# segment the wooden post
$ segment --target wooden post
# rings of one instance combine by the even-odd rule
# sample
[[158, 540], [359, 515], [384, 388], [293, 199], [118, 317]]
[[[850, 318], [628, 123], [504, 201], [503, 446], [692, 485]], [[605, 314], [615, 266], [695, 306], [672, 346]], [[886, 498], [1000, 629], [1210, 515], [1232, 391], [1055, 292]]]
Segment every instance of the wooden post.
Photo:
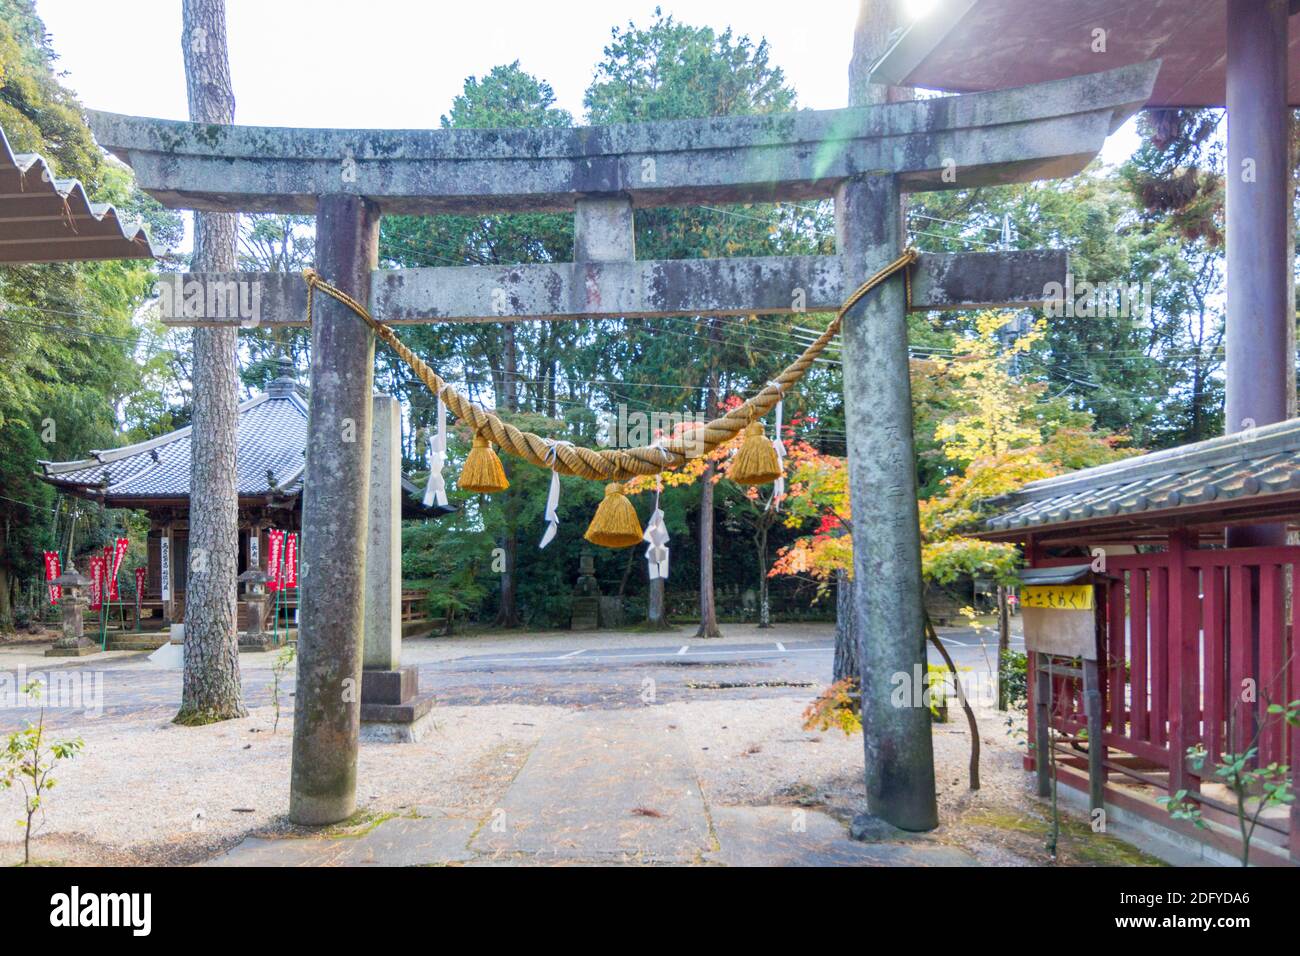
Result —
[[174, 597], [175, 589], [173, 557], [174, 549], [173, 522], [169, 519], [163, 526], [160, 538], [159, 585], [164, 617], [168, 625], [176, 622], [174, 614]]
[[[847, 314], [841, 330], [850, 494], [854, 518], [854, 612], [860, 664], [868, 812], [906, 830], [930, 830], [938, 825], [930, 715], [922, 700], [910, 700], [900, 707], [894, 695], [900, 675], [910, 682], [915, 672], [927, 672], [905, 295], [902, 277], [895, 276]], [[903, 244], [898, 184], [892, 175], [852, 178], [836, 194], [837, 245], [857, 283], [897, 257]]]
[[1051, 792], [1051, 762], [1049, 758], [1049, 749], [1051, 745], [1050, 730], [1050, 718], [1051, 676], [1047, 669], [1049, 661], [1044, 654], [1032, 653], [1030, 657], [1034, 684], [1035, 750], [1034, 754], [1038, 797], [1049, 797]]
[[[344, 820], [354, 812], [360, 713], [365, 566], [374, 340], [368, 328], [356, 314], [327, 295], [315, 298], [312, 331], [312, 366], [306, 467], [303, 496], [298, 664], [289, 819], [298, 824], [323, 825]], [[377, 208], [361, 196], [329, 195], [319, 198], [317, 217], [317, 267], [323, 278], [363, 303], [368, 300], [370, 277], [377, 262], [379, 216]]]
[[1099, 663], [1095, 660], [1083, 660], [1083, 687], [1088, 743], [1089, 806], [1091, 810], [1104, 809], [1104, 788], [1106, 782], [1104, 760], [1106, 749], [1104, 741], [1102, 698], [1100, 688]]
[[1187, 748], [1200, 739], [1197, 717], [1201, 710], [1200, 687], [1195, 673], [1199, 655], [1199, 628], [1191, 626], [1190, 603], [1197, 593], [1197, 573], [1187, 566], [1187, 535], [1179, 529], [1169, 536], [1169, 557], [1167, 606], [1168, 624], [1166, 632], [1169, 690], [1166, 702], [1169, 721], [1170, 778], [1169, 783], [1171, 793], [1181, 789], [1199, 790], [1199, 779], [1188, 773]]
[[[1297, 625], [1300, 621], [1300, 615], [1297, 611], [1297, 600], [1300, 596], [1300, 562], [1291, 566], [1291, 586], [1292, 602], [1290, 610], [1290, 639], [1291, 655], [1288, 664], [1288, 701], [1300, 699], [1300, 661], [1296, 657], [1296, 650], [1300, 650], [1300, 637], [1297, 633]], [[1300, 730], [1293, 728], [1288, 732], [1290, 773], [1293, 792], [1300, 788]], [[1290, 816], [1289, 847], [1291, 862], [1300, 865], [1300, 799], [1291, 804]]]

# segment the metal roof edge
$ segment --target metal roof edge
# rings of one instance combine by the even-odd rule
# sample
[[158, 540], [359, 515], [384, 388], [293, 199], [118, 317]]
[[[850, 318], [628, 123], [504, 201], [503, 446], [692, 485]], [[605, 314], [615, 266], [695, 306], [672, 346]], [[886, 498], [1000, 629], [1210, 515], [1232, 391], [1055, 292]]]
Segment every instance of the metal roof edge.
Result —
[[[142, 245], [138, 258], [155, 259], [157, 255], [142, 221], [126, 221], [111, 203], [93, 203], [79, 179], [56, 177], [54, 165], [40, 153], [15, 153], [4, 131], [0, 126], [0, 168], [10, 166], [18, 172], [24, 184], [29, 173], [39, 169], [39, 182], [47, 184], [51, 193], [63, 201], [73, 217], [88, 217], [100, 223], [107, 223], [116, 227], [117, 236], [90, 237], [108, 239], [120, 238], [128, 243]], [[67, 261], [85, 261], [73, 259]]]

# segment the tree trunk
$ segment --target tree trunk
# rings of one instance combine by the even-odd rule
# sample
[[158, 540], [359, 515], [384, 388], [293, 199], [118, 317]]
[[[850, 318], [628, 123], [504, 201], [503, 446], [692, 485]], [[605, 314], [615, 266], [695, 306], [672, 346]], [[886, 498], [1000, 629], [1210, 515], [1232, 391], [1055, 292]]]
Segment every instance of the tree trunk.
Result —
[[[500, 604], [495, 625], [504, 628], [518, 628], [521, 624], [517, 603], [517, 583], [516, 562], [518, 550], [517, 526], [520, 507], [519, 490], [513, 485], [506, 490], [504, 503], [507, 517], [507, 525], [502, 544], [505, 555], [505, 569], [502, 575]], [[500, 381], [500, 391], [497, 399], [498, 405], [513, 413], [518, 411], [517, 368], [517, 350], [514, 325], [508, 323], [504, 326], [503, 345], [504, 361]]]
[[715, 462], [709, 461], [701, 477], [701, 494], [699, 528], [700, 551], [700, 624], [695, 637], [700, 638], [711, 638], [722, 637], [717, 621], [713, 571], [714, 493], [713, 477], [716, 471]]
[[980, 790], [980, 766], [981, 743], [977, 721], [961, 682], [957, 668], [945, 646], [940, 641], [927, 613], [924, 617], [924, 626], [927, 637], [940, 654], [952, 676], [954, 687], [966, 718], [971, 739], [970, 754], [968, 769], [969, 789]]
[[[516, 535], [513, 528], [513, 515], [510, 525], [502, 541], [505, 559], [505, 565], [501, 579], [501, 599], [496, 621], [497, 626], [505, 628], [518, 628], [521, 623], [516, 602], [517, 582], [515, 569], [518, 548]], [[511, 510], [511, 503], [507, 501], [507, 508]]]
[[842, 569], [836, 571], [836, 627], [833, 672], [833, 682], [850, 679], [856, 682], [859, 677], [859, 667], [856, 638], [854, 627], [852, 581], [846, 570]]
[[13, 608], [10, 599], [10, 578], [8, 566], [0, 563], [0, 633], [7, 630], [13, 625]]
[[756, 533], [756, 543], [759, 568], [759, 615], [758, 628], [771, 628], [770, 611], [767, 548], [768, 529], [763, 525]]
[[1006, 682], [1005, 669], [1006, 663], [1005, 659], [1010, 647], [1010, 629], [1008, 591], [1005, 586], [999, 585], [997, 591], [999, 632], [998, 643], [997, 675], [998, 683], [998, 709], [1005, 712], [1008, 708], [1008, 690]]
[[[701, 493], [699, 523], [700, 561], [700, 624], [696, 634], [696, 638], [716, 638], [722, 636], [717, 622], [713, 567], [714, 503], [714, 487], [713, 480], [716, 473], [716, 462], [709, 460], [701, 477]], [[719, 404], [718, 396], [717, 348], [720, 341], [720, 329], [716, 318], [710, 320], [710, 340], [712, 347], [711, 365], [706, 403], [710, 417], [717, 414]]]
[[905, 0], [860, 0], [858, 18], [855, 26], [854, 43], [849, 68], [849, 105], [854, 107], [909, 100], [914, 97], [910, 89], [868, 83], [868, 70], [885, 51], [889, 45], [893, 31], [906, 20], [901, 9]]
[[[241, 690], [236, 623], [238, 549], [236, 448], [239, 380], [236, 363], [237, 330], [232, 328], [196, 328], [194, 334], [192, 445], [189, 554], [184, 621], [185, 654], [181, 709], [176, 718], [177, 723], [198, 724], [246, 716]], [[230, 124], [235, 112], [228, 61], [224, 0], [184, 0], [182, 41], [191, 121]], [[231, 272], [235, 270], [237, 214], [196, 212], [192, 272]]]

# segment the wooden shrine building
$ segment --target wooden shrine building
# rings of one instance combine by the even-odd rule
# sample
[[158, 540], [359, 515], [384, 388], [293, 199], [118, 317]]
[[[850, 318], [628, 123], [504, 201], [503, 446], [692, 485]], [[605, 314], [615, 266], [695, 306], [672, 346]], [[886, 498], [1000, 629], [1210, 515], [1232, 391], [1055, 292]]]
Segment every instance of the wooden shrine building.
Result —
[[[183, 622], [188, 556], [188, 523], [191, 457], [189, 426], [142, 442], [108, 450], [92, 451], [87, 459], [65, 462], [40, 461], [42, 479], [60, 490], [114, 508], [138, 509], [151, 519], [147, 547], [147, 589], [141, 605], [160, 612], [164, 621]], [[264, 392], [240, 404], [238, 420], [239, 573], [256, 566], [266, 570], [267, 534], [269, 530], [301, 531], [301, 507], [308, 417], [307, 390], [295, 381], [290, 362], [281, 360], [279, 375]], [[407, 519], [441, 514], [440, 508], [424, 508], [420, 491], [408, 478], [402, 477], [402, 516]]]
[[[1289, 765], [1293, 787], [1300, 764], [1300, 731], [1267, 712], [1268, 705], [1300, 700], [1300, 674], [1294, 637], [1300, 581], [1300, 548], [1291, 544], [1234, 546], [1237, 534], [1263, 524], [1295, 527], [1300, 520], [1300, 418], [1034, 482], [1019, 491], [988, 502], [992, 512], [976, 534], [983, 539], [1021, 544], [1029, 568], [1090, 567], [1096, 586], [1096, 656], [1100, 696], [1105, 809], [1167, 826], [1235, 855], [1240, 847], [1233, 795], [1214, 777], [1213, 764], [1223, 752], [1240, 753], [1258, 745], [1258, 763]], [[1087, 718], [1081, 678], [1055, 670], [1046, 696], [1030, 680], [1031, 741], [1038, 713], [1048, 713], [1057, 735], [1057, 780], [1087, 792], [1083, 734]], [[1251, 863], [1300, 863], [1300, 811], [1294, 803], [1264, 810], [1252, 846]], [[1200, 804], [1207, 830], [1174, 821], [1157, 799], [1184, 789]], [[1185, 758], [1188, 748], [1201, 745], [1209, 754], [1202, 770]], [[1035, 696], [1051, 702], [1050, 711], [1037, 711]], [[1043, 670], [1031, 655], [1030, 674]]]

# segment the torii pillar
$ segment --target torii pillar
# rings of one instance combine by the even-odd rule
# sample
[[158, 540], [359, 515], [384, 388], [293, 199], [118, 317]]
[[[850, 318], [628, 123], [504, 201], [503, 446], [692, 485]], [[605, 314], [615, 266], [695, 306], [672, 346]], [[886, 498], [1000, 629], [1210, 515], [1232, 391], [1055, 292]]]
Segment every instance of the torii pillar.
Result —
[[[859, 638], [861, 710], [863, 724], [868, 812], [906, 830], [930, 830], [938, 825], [929, 709], [916, 700], [900, 707], [894, 694], [899, 673], [915, 689], [914, 671], [926, 661], [923, 596], [905, 293], [901, 277], [894, 278], [846, 315], [840, 332], [849, 484], [853, 518], [853, 600], [855, 631]], [[855, 178], [839, 186], [835, 199], [837, 251], [857, 267], [853, 280], [860, 283], [898, 256], [904, 246], [898, 183], [892, 174]]]
[[[355, 811], [356, 763], [360, 728], [367, 510], [370, 464], [374, 336], [351, 310], [327, 295], [314, 298], [311, 349], [312, 370], [303, 500], [297, 685], [289, 817], [297, 825], [335, 824]], [[326, 195], [319, 198], [316, 222], [317, 268], [330, 282], [359, 301], [367, 301], [378, 252], [379, 208], [357, 195]]]

